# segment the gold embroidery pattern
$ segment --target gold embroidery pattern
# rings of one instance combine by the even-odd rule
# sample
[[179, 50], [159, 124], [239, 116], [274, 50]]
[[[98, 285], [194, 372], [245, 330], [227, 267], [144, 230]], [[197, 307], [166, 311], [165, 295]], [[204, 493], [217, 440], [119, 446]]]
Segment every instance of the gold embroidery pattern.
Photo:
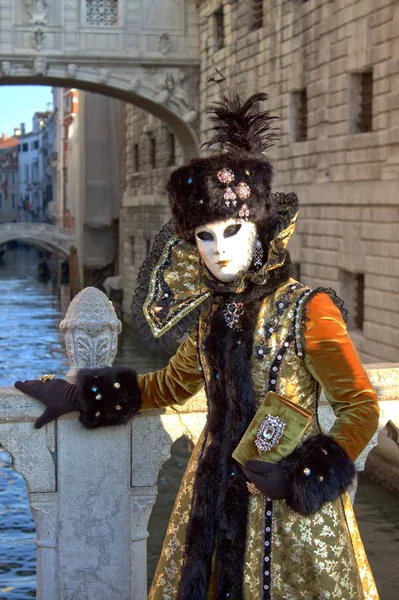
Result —
[[359, 532], [350, 498], [348, 494], [345, 494], [343, 500], [345, 515], [349, 532], [351, 538], [352, 544], [360, 574], [364, 591], [364, 596], [366, 600], [379, 600], [379, 596], [366, 554]]
[[317, 600], [364, 600], [363, 590], [343, 512], [340, 499], [332, 503], [326, 503], [316, 514], [305, 517], [289, 509], [285, 501], [274, 501], [273, 546], [272, 581], [272, 599], [308, 600], [310, 598]]
[[203, 433], [194, 449], [181, 484], [176, 500], [165, 538], [160, 558], [147, 600], [175, 600], [177, 591], [181, 567], [182, 566], [186, 532], [190, 513], [192, 497], [195, 475], [198, 465], [199, 454], [203, 443], [204, 433]]
[[[378, 600], [379, 598], [358, 531], [350, 502], [345, 498], [344, 508], [341, 499], [324, 505], [316, 514], [305, 517], [289, 509], [285, 501], [273, 501], [273, 511], [271, 570], [271, 600]], [[183, 557], [185, 537], [191, 504], [195, 474], [203, 441], [204, 433], [194, 451], [182, 483], [168, 529], [161, 557], [148, 600], [175, 600]], [[250, 497], [244, 571], [243, 600], [263, 600], [265, 499], [263, 495]], [[296, 354], [292, 342], [284, 355], [278, 374], [277, 392], [313, 412], [315, 419], [305, 435], [310, 435], [319, 432], [316, 416], [317, 402], [316, 383], [305, 366], [303, 358]], [[291, 329], [294, 305], [304, 288], [295, 291], [291, 297], [292, 301], [280, 316], [280, 326], [267, 341], [270, 353], [260, 362], [253, 353], [251, 366], [256, 402], [259, 406], [268, 390], [269, 371]], [[285, 293], [295, 281], [291, 280], [277, 292], [266, 298], [260, 309], [254, 340], [254, 348], [260, 341], [264, 324], [269, 321], [280, 295]], [[204, 338], [206, 327], [206, 315], [200, 322], [198, 343], [205, 380], [209, 381], [210, 371], [201, 350], [201, 343]], [[208, 600], [214, 597], [214, 590], [209, 590]]]

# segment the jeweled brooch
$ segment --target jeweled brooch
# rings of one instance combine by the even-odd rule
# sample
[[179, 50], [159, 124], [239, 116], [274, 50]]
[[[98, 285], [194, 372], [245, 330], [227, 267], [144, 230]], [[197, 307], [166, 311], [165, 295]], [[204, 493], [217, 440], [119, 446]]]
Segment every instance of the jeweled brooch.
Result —
[[228, 185], [229, 184], [233, 181], [235, 177], [233, 172], [230, 169], [224, 168], [217, 173], [217, 177], [219, 180], [221, 182]]
[[244, 312], [243, 303], [231, 302], [226, 304], [223, 313], [226, 324], [229, 328], [234, 329], [241, 331], [242, 327], [240, 323], [240, 319]]
[[249, 198], [251, 194], [251, 192], [250, 188], [248, 184], [244, 182], [240, 182], [235, 186], [235, 190], [239, 197], [244, 200]]
[[256, 437], [255, 444], [260, 455], [264, 452], [270, 451], [280, 440], [283, 434], [286, 424], [277, 416], [268, 414], [261, 424]]

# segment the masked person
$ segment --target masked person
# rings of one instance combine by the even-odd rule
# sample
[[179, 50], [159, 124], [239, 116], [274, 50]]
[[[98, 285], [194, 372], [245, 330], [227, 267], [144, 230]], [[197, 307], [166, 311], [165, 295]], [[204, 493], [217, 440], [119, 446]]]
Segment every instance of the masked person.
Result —
[[[165, 369], [137, 376], [131, 369], [88, 369], [80, 372], [74, 385], [61, 380], [15, 383], [16, 387], [48, 405], [37, 427], [70, 410], [80, 410], [80, 419], [87, 428], [126, 423], [137, 411], [183, 403], [205, 386], [208, 408], [207, 424], [191, 456], [171, 517], [159, 563], [149, 595], [149, 600], [310, 600], [375, 600], [378, 596], [346, 491], [355, 476], [354, 462], [378, 428], [378, 401], [345, 328], [343, 304], [331, 290], [311, 289], [290, 278], [290, 257], [286, 248], [297, 221], [297, 196], [271, 192], [272, 167], [264, 152], [273, 140], [273, 118], [259, 107], [266, 95], [257, 93], [244, 101], [225, 90], [210, 110], [216, 133], [207, 145], [218, 144], [222, 150], [209, 157], [196, 158], [172, 173], [167, 185], [173, 218], [161, 231], [139, 274], [139, 284], [133, 303], [133, 317], [146, 341], [167, 345], [189, 333]], [[338, 418], [328, 435], [322, 432], [317, 419], [317, 406], [322, 387]]]

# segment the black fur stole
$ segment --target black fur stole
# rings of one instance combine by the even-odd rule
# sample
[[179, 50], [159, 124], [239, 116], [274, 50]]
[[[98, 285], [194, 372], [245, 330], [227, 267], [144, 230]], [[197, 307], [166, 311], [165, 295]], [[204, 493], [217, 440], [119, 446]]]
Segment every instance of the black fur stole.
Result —
[[207, 439], [197, 472], [194, 488], [192, 508], [186, 538], [185, 557], [178, 589], [177, 600], [205, 600], [212, 569], [212, 560], [215, 555], [216, 577], [216, 600], [241, 599], [242, 595], [248, 501], [248, 493], [244, 474], [231, 455], [255, 414], [255, 403], [250, 364], [253, 344], [253, 335], [261, 301], [261, 297], [245, 302], [245, 311], [240, 320], [241, 331], [227, 327], [223, 313], [226, 302], [241, 300], [238, 295], [225, 296], [213, 307], [209, 322], [209, 331], [203, 347], [210, 369], [210, 379], [207, 390], [209, 409]]

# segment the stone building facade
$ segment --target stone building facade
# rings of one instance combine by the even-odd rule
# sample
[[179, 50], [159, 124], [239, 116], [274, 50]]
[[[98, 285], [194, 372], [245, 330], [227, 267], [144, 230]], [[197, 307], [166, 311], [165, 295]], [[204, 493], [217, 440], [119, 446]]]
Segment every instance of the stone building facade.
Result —
[[3, 133], [0, 139], [0, 223], [7, 222], [16, 222], [18, 219], [19, 194], [18, 173], [18, 148], [19, 140], [17, 136], [9, 137]]
[[[206, 83], [217, 67], [243, 95], [263, 90], [269, 94], [268, 108], [279, 117], [280, 141], [269, 153], [275, 167], [274, 190], [296, 191], [300, 200], [300, 216], [291, 251], [300, 280], [313, 287], [333, 287], [344, 299], [349, 310], [349, 328], [363, 360], [368, 362], [399, 361], [399, 4], [394, 0], [379, 0], [378, 4], [365, 0], [307, 0], [203, 0], [198, 3], [200, 58], [199, 106], [201, 114], [198, 130], [201, 143], [209, 134], [209, 123], [203, 109], [218, 96], [216, 86]], [[128, 107], [126, 126], [126, 184], [121, 211], [121, 263], [124, 279], [124, 309], [128, 313], [138, 269], [157, 230], [169, 217], [163, 185], [169, 169], [162, 124], [133, 107]], [[151, 155], [154, 145], [153, 138], [160, 159], [154, 169]], [[181, 154], [176, 148], [175, 158], [178, 165]], [[139, 163], [135, 162], [138, 147]]]

